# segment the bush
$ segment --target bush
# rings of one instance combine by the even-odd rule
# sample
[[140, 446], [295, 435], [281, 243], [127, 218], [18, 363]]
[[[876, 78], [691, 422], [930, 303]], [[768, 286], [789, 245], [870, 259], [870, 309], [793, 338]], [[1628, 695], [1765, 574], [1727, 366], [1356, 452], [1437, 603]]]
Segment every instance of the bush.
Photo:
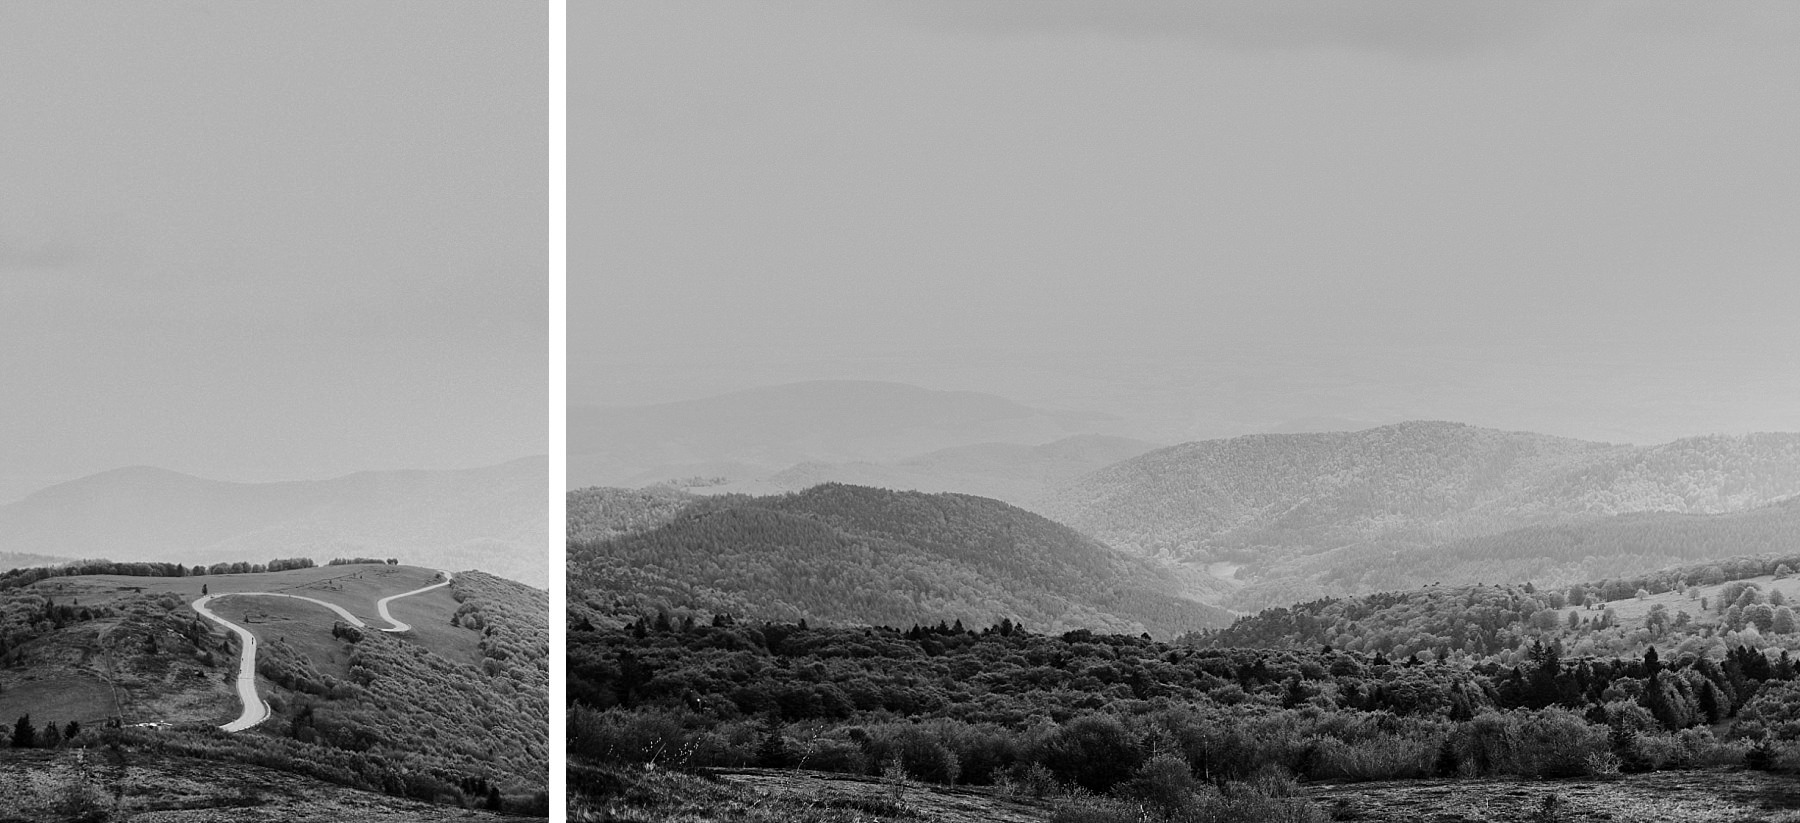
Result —
[[1139, 802], [1167, 817], [1173, 817], [1191, 808], [1195, 802], [1195, 797], [1204, 785], [1194, 777], [1186, 760], [1178, 755], [1164, 753], [1154, 756], [1142, 765], [1134, 778], [1120, 786], [1116, 791], [1121, 797]]
[[1451, 743], [1457, 761], [1463, 770], [1476, 775], [1509, 774], [1532, 778], [1576, 776], [1590, 773], [1590, 755], [1609, 750], [1607, 735], [1603, 728], [1590, 725], [1580, 716], [1563, 709], [1552, 708], [1533, 712], [1486, 713], [1459, 725], [1452, 734]]
[[1134, 775], [1143, 758], [1137, 741], [1117, 718], [1110, 716], [1085, 716], [1058, 727], [1041, 742], [1033, 757], [1061, 779], [1097, 793], [1104, 793]]
[[1057, 806], [1049, 819], [1050, 823], [1142, 823], [1147, 818], [1142, 808], [1130, 803], [1110, 798], [1084, 796], [1067, 799]]
[[1329, 736], [1314, 741], [1314, 755], [1306, 776], [1314, 778], [1352, 780], [1382, 780], [1426, 777], [1434, 773], [1443, 740], [1435, 737], [1422, 738], [1382, 734], [1352, 744]]

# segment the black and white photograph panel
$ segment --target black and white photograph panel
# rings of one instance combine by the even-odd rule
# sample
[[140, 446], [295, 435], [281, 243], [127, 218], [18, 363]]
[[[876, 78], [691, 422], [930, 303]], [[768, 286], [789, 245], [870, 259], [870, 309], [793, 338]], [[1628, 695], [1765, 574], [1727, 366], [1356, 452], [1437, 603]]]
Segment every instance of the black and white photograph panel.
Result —
[[102, 821], [351, 821], [484, 820], [548, 813], [549, 367], [547, 8], [541, 4], [354, 2], [23, 2], [0, 5], [0, 459], [0, 819]]
[[567, 746], [571, 820], [1207, 822], [1211, 821], [1800, 821], [1800, 576], [1800, 82], [1800, 6], [1795, 3], [1254, 1], [757, 2], [591, 2], [570, 8], [567, 452]]

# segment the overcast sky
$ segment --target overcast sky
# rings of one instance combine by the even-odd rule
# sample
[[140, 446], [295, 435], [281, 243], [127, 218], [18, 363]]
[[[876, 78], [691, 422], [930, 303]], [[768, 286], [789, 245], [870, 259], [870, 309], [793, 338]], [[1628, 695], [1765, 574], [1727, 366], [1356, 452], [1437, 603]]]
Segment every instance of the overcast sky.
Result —
[[[1800, 3], [1620, 3], [938, 2], [599, 2], [570, 4], [570, 399], [640, 403], [813, 376], [905, 379], [935, 388], [989, 388], [1034, 403], [1157, 404], [1171, 436], [1226, 434], [1313, 413], [1375, 420], [1428, 417], [1640, 443], [1713, 430], [1800, 429], [1800, 320]], [[1106, 362], [1063, 369], [1070, 351]]]
[[52, 482], [125, 465], [148, 464], [230, 481], [317, 478], [367, 469], [473, 467], [546, 451], [546, 10], [536, 3], [34, 3], [0, 5], [0, 432], [0, 503]]

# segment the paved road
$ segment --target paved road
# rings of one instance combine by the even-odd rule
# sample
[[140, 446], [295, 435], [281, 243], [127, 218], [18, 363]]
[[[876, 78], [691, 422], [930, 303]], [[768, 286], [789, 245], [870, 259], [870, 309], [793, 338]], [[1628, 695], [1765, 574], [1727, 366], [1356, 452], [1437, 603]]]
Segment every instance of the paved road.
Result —
[[441, 582], [411, 591], [380, 599], [377, 603], [377, 608], [380, 616], [391, 624], [389, 628], [379, 629], [386, 632], [402, 632], [410, 630], [411, 626], [392, 617], [388, 609], [388, 605], [391, 601], [450, 585], [452, 574], [446, 570], [438, 570], [443, 578]]
[[[305, 596], [273, 592], [239, 592], [205, 595], [193, 602], [192, 607], [202, 616], [238, 634], [242, 642], [242, 651], [236, 683], [236, 689], [244, 708], [239, 718], [219, 727], [226, 732], [237, 732], [256, 726], [270, 717], [268, 704], [257, 692], [255, 681], [255, 659], [257, 640], [250, 631], [215, 614], [206, 606], [211, 600], [227, 596], [272, 596], [303, 600], [323, 606], [335, 612], [346, 622], [358, 627], [367, 628], [367, 624], [339, 605]], [[406, 632], [411, 626], [393, 618], [387, 609], [391, 601], [449, 585], [453, 575], [448, 571], [440, 570], [443, 580], [433, 585], [380, 599], [377, 603], [378, 612], [391, 626], [377, 629], [386, 632]]]

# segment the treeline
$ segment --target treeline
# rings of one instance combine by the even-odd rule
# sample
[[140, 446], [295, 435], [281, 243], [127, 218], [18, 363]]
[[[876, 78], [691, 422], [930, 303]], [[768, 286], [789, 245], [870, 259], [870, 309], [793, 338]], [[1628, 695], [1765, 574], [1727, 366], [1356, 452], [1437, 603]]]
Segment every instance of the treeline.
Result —
[[356, 557], [358, 558], [335, 558], [328, 561], [327, 566], [374, 564], [398, 565], [398, 558], [381, 559]]
[[311, 558], [272, 559], [266, 563], [230, 562], [188, 566], [176, 563], [158, 562], [118, 562], [107, 560], [81, 560], [62, 565], [13, 569], [0, 574], [0, 590], [27, 586], [50, 578], [90, 575], [114, 575], [144, 577], [178, 577], [275, 572], [311, 568], [317, 565]]
[[1800, 769], [1800, 685], [1794, 660], [1739, 646], [1720, 660], [1689, 656], [1664, 661], [1653, 648], [1639, 658], [1568, 659], [1555, 644], [1537, 644], [1517, 666], [1489, 660], [1462, 666], [1323, 648], [1312, 650], [1197, 649], [1135, 637], [1075, 631], [1058, 636], [1030, 633], [1006, 621], [991, 627], [822, 628], [665, 614], [616, 628], [574, 627], [569, 638], [570, 754], [597, 761], [678, 766], [793, 766], [870, 775], [899, 773], [922, 781], [1099, 793], [1149, 808], [1216, 801], [1287, 780], [1361, 780], [1505, 775], [1555, 777], [1730, 764], [1764, 768]]

